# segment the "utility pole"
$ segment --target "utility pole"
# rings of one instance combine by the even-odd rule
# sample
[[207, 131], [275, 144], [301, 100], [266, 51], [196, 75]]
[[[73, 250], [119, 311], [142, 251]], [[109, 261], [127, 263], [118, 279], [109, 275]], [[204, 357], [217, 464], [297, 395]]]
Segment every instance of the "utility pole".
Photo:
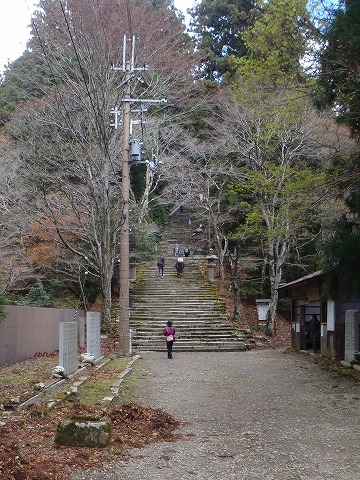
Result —
[[[132, 40], [131, 58], [127, 57], [126, 43], [127, 39], [124, 34], [123, 60], [123, 64], [122, 68], [112, 67], [113, 70], [123, 72], [125, 75], [123, 82], [116, 88], [124, 88], [124, 95], [122, 102], [124, 106], [122, 110], [115, 109], [112, 113], [115, 114], [115, 123], [111, 125], [116, 128], [122, 124], [118, 122], [118, 115], [123, 115], [122, 126], [123, 124], [123, 149], [122, 182], [121, 191], [123, 203], [120, 233], [120, 241], [119, 298], [119, 355], [124, 356], [129, 356], [131, 351], [130, 324], [130, 310], [129, 287], [130, 282], [129, 263], [130, 232], [129, 215], [130, 175], [130, 166], [131, 162], [138, 163], [148, 163], [141, 161], [141, 153], [138, 140], [134, 140], [130, 143], [131, 125], [131, 103], [166, 103], [166, 100], [159, 100], [131, 99], [131, 80], [133, 79], [135, 71], [145, 71], [148, 67], [138, 68], [134, 67], [135, 36]], [[133, 144], [136, 155], [132, 155], [130, 151], [130, 144]]]
[[[120, 234], [120, 277], [119, 281], [120, 285], [119, 308], [119, 354], [127, 356], [130, 354], [130, 333], [129, 320], [130, 316], [129, 293], [129, 208], [130, 173], [129, 154], [130, 126], [130, 103], [126, 101], [124, 105], [123, 126], [123, 154], [122, 177], [122, 201], [123, 205]], [[131, 90], [130, 89], [131, 65], [130, 61], [126, 59], [126, 36], [124, 42], [125, 72], [125, 81], [127, 82], [125, 86], [125, 100], [130, 99]]]

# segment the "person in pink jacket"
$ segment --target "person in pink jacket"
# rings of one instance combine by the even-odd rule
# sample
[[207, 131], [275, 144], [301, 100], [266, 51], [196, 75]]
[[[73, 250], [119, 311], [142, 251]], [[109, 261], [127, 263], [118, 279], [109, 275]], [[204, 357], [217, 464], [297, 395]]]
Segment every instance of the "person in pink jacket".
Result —
[[166, 326], [163, 331], [163, 335], [166, 337], [166, 341], [168, 357], [170, 359], [172, 359], [172, 350], [173, 344], [175, 341], [175, 329], [172, 325], [172, 321], [168, 321]]

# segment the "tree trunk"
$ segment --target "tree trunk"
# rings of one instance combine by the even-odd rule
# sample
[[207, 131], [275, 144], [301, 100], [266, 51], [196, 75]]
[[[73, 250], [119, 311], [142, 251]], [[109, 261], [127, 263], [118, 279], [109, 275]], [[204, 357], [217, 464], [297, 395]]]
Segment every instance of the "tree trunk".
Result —
[[220, 280], [224, 280], [225, 276], [224, 267], [224, 262], [225, 256], [228, 250], [228, 238], [220, 234], [220, 232], [216, 229], [217, 248], [217, 252], [219, 257], [219, 270]]
[[111, 288], [110, 286], [110, 291], [101, 291], [101, 330], [105, 333], [111, 333]]
[[229, 254], [230, 265], [231, 269], [231, 276], [232, 280], [231, 287], [233, 292], [234, 306], [234, 321], [239, 324], [241, 323], [241, 317], [240, 308], [241, 304], [240, 291], [238, 285], [238, 272], [239, 254], [239, 250], [237, 246], [235, 246], [234, 252], [233, 256]]
[[241, 322], [241, 311], [240, 313], [241, 302], [240, 291], [237, 284], [237, 280], [238, 279], [234, 278], [232, 284], [233, 291], [234, 305], [234, 321], [238, 324], [242, 323]]
[[270, 286], [271, 292], [269, 309], [267, 313], [266, 326], [266, 335], [272, 336], [274, 335], [275, 321], [277, 303], [277, 299], [275, 297], [275, 292], [274, 288], [275, 280], [275, 271], [276, 267], [275, 265], [274, 250], [274, 246], [273, 242], [269, 241], [268, 250], [268, 265], [270, 282]]
[[270, 302], [269, 309], [267, 313], [266, 334], [266, 335], [271, 336], [277, 335], [276, 334], [276, 322], [275, 322], [277, 310], [278, 296], [278, 290], [277, 292], [276, 288], [274, 292], [272, 292]]
[[148, 215], [149, 205], [149, 200], [150, 190], [152, 178], [150, 177], [154, 176], [150, 174], [150, 169], [148, 164], [146, 164], [146, 170], [145, 187], [140, 203], [140, 208], [139, 221], [142, 222], [144, 218]]
[[283, 236], [279, 236], [275, 244], [273, 241], [269, 241], [269, 258], [268, 262], [269, 264], [269, 273], [271, 292], [270, 306], [267, 314], [266, 333], [267, 335], [272, 336], [276, 334], [276, 321], [275, 323], [278, 301], [278, 288], [282, 279], [282, 272], [283, 266], [288, 256], [289, 246], [289, 242], [287, 238]]

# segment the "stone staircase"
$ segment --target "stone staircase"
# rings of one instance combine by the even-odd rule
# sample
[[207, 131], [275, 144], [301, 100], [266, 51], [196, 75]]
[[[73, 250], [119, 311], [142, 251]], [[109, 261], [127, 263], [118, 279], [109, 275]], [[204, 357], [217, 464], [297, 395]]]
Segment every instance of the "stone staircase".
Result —
[[[174, 351], [221, 351], [247, 350], [247, 346], [244, 342], [244, 337], [236, 333], [228, 321], [224, 303], [218, 299], [213, 284], [205, 280], [200, 270], [206, 265], [206, 258], [202, 255], [193, 255], [192, 252], [199, 239], [193, 238], [194, 224], [191, 230], [188, 224], [189, 214], [177, 211], [169, 219], [168, 223], [162, 232], [162, 237], [158, 245], [158, 254], [165, 257], [165, 275], [159, 279], [157, 275], [156, 259], [138, 267], [137, 281], [131, 285], [130, 295], [132, 302], [130, 314], [130, 327], [132, 331], [132, 344], [135, 351], [147, 350], [154, 351], [166, 351], [165, 339], [162, 333], [167, 321], [171, 320], [176, 330], [176, 342], [174, 346]], [[183, 253], [185, 246], [189, 246], [191, 253], [190, 257], [184, 258], [185, 266], [184, 273], [181, 279], [177, 277], [175, 267], [176, 258], [172, 253], [175, 243], [179, 244]]]

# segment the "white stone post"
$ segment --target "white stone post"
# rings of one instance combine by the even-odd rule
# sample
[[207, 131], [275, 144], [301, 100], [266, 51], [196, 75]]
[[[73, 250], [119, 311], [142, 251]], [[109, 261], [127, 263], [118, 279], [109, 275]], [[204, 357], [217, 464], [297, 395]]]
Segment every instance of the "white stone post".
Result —
[[63, 367], [65, 371], [65, 375], [69, 375], [73, 373], [78, 369], [77, 350], [77, 322], [59, 322], [59, 365]]
[[95, 356], [95, 360], [101, 356], [100, 339], [100, 313], [96, 312], [87, 312], [86, 317], [86, 326], [87, 324], [86, 333], [86, 346], [87, 352]]
[[351, 362], [354, 358], [354, 354], [358, 349], [358, 310], [347, 310], [345, 314], [345, 348], [344, 361]]

